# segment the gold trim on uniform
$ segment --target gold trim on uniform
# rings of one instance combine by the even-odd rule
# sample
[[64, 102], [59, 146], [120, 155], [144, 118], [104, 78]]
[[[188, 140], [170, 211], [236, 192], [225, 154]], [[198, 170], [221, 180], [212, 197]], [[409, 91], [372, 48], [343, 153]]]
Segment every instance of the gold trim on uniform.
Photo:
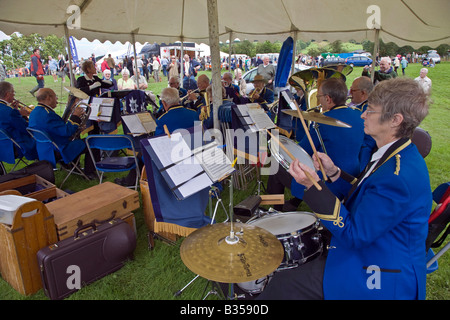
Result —
[[332, 215], [326, 215], [315, 213], [318, 218], [322, 220], [331, 221], [333, 221], [333, 224], [338, 226], [338, 227], [342, 228], [344, 227], [344, 223], [342, 222], [343, 218], [340, 215], [340, 210], [341, 202], [336, 198], [335, 202], [335, 206]]

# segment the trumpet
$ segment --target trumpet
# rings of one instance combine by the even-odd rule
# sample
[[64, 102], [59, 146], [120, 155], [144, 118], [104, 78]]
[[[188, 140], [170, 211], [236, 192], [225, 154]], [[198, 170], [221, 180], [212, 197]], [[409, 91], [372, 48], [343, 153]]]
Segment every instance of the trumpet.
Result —
[[15, 100], [14, 98], [13, 103], [15, 103], [20, 106], [22, 106], [26, 108], [31, 112], [34, 108], [34, 105], [28, 105], [16, 99]]
[[196, 89], [191, 92], [180, 98], [180, 103], [184, 103], [185, 100], [188, 99], [188, 98], [190, 94], [199, 92], [200, 91], [198, 88]]
[[248, 98], [249, 98], [252, 103], [254, 100], [254, 95], [257, 94], [259, 95], [261, 93], [262, 89], [256, 88], [251, 93]]

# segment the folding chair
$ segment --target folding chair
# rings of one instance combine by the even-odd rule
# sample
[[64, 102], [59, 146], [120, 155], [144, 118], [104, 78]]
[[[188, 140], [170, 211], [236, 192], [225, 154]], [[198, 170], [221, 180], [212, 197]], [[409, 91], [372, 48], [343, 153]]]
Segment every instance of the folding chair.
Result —
[[[450, 243], [448, 243], [439, 251], [435, 255], [431, 248], [438, 248], [443, 244], [445, 239], [450, 232], [450, 182], [439, 185], [433, 192], [433, 200], [437, 205], [430, 216], [428, 224], [429, 224], [428, 236], [426, 241], [427, 261], [427, 272], [431, 273], [437, 270], [438, 268], [437, 260], [450, 248]], [[441, 235], [439, 239], [437, 238]]]
[[[23, 149], [11, 136], [2, 129], [0, 129], [0, 161], [5, 162], [11, 164], [15, 164], [11, 171], [14, 171], [18, 164], [22, 161], [25, 165], [29, 164], [23, 159], [25, 158], [24, 154]], [[16, 146], [17, 156], [15, 154], [14, 146]], [[16, 162], [16, 159], [20, 159]], [[6, 174], [6, 168], [5, 171]]]
[[72, 173], [82, 175], [86, 180], [90, 180], [84, 173], [78, 165], [80, 160], [79, 154], [76, 158], [76, 160], [68, 157], [59, 147], [49, 136], [46, 132], [36, 129], [31, 128], [27, 128], [27, 130], [36, 141], [36, 147], [38, 154], [39, 160], [46, 160], [50, 162], [55, 169], [57, 163], [54, 151], [56, 150], [60, 154], [62, 158], [60, 161], [67, 165], [72, 165], [71, 169], [67, 169], [63, 166], [61, 167], [65, 170], [69, 172], [61, 183], [60, 187], [61, 189], [65, 182]]
[[[138, 161], [138, 156], [135, 149], [132, 138], [126, 135], [91, 135], [86, 138], [86, 142], [91, 158], [92, 158], [100, 180], [100, 185], [102, 182], [104, 172], [123, 172], [132, 170], [136, 170], [136, 178], [135, 185], [128, 187], [137, 190], [140, 175]], [[123, 150], [121, 149], [126, 149], [131, 150], [131, 156], [127, 156], [123, 157], [119, 156], [111, 156], [111, 151]], [[104, 153], [103, 154], [100, 161], [96, 162], [93, 154], [92, 149], [97, 149]]]

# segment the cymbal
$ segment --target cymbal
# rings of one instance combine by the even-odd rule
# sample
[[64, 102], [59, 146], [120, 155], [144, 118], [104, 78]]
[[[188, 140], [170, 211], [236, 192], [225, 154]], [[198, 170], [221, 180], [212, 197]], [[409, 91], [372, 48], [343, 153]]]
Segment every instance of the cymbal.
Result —
[[[351, 128], [351, 125], [331, 117], [323, 115], [322, 113], [316, 112], [307, 112], [301, 111], [303, 118], [306, 120], [315, 122], [329, 125], [347, 128]], [[282, 110], [283, 113], [299, 118], [299, 116], [297, 110], [293, 110], [287, 109], [286, 110]]]
[[71, 94], [77, 98], [82, 99], [82, 100], [89, 99], [89, 95], [86, 94], [86, 93], [75, 87], [67, 86], [63, 87]]
[[238, 283], [256, 280], [268, 275], [277, 269], [280, 265], [284, 256], [284, 249], [280, 242], [273, 234], [266, 230], [259, 227], [235, 222], [233, 223], [235, 234], [234, 239], [230, 239], [231, 222], [225, 223], [214, 224], [203, 227], [190, 234], [182, 243], [180, 249], [180, 253], [183, 263], [193, 272], [209, 280], [226, 283]]

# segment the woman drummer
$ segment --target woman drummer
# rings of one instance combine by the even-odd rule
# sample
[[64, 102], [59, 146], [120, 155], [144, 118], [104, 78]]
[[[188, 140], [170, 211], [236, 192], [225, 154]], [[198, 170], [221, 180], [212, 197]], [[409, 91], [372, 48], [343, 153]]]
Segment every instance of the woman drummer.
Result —
[[[277, 273], [259, 298], [266, 299], [425, 299], [426, 277], [425, 242], [428, 231], [428, 219], [431, 211], [432, 197], [428, 171], [424, 160], [410, 139], [414, 130], [428, 113], [428, 96], [413, 79], [398, 78], [380, 82], [369, 96], [367, 109], [361, 116], [364, 120], [364, 132], [374, 138], [376, 146], [368, 164], [356, 179], [334, 163], [330, 157], [322, 153], [317, 154], [333, 184], [339, 181], [346, 182], [346, 189], [341, 191], [348, 194], [342, 203], [321, 180], [322, 191], [318, 190], [305, 175], [306, 170], [319, 182], [316, 172], [295, 160], [288, 171], [297, 182], [307, 188], [303, 199], [321, 220], [322, 224], [332, 235], [328, 252], [319, 258], [293, 270]], [[319, 165], [314, 155], [316, 170]]]

